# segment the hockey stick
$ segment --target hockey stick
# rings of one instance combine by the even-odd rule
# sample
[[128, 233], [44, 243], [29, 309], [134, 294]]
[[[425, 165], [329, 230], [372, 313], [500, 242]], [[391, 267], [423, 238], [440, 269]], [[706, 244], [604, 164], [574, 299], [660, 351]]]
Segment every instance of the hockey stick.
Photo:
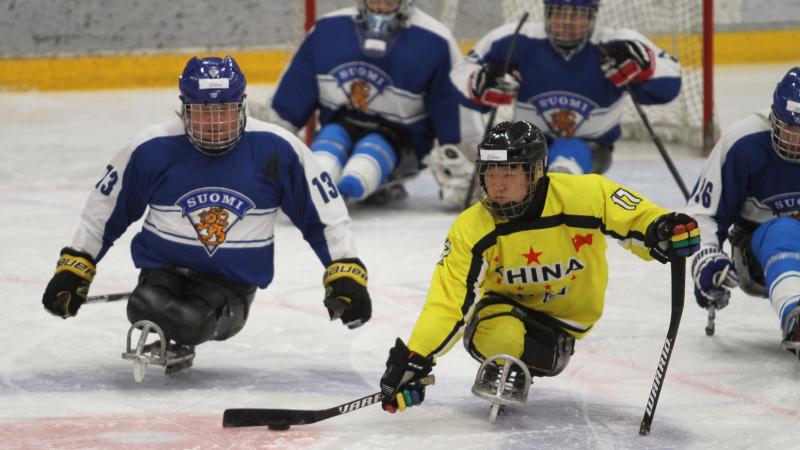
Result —
[[123, 293], [107, 294], [102, 295], [90, 296], [86, 299], [85, 303], [99, 303], [116, 301], [123, 300], [127, 300], [130, 296], [132, 292], [127, 292]]
[[[526, 11], [521, 17], [510, 40], [504, 62], [503, 73], [506, 74], [510, 70], [511, 60], [518, 36], [522, 27], [527, 20], [529, 13]], [[477, 180], [477, 171], [474, 167], [471, 179], [470, 188], [467, 192], [464, 201], [463, 209], [467, 208], [471, 205], [472, 194], [475, 188]], [[494, 125], [498, 107], [496, 106], [491, 109], [485, 130], [484, 137], [490, 132]]]
[[713, 336], [715, 332], [715, 312], [716, 308], [713, 306], [708, 306], [708, 314], [707, 325], [705, 329], [705, 333], [709, 336]]
[[626, 89], [641, 119], [651, 138], [658, 150], [686, 200], [689, 200], [690, 194], [684, 182], [679, 174], [662, 141], [654, 131], [646, 114], [642, 108], [641, 105], [634, 95], [633, 90], [630, 84], [626, 84]]
[[685, 257], [677, 257], [671, 260], [671, 291], [672, 311], [667, 335], [663, 347], [643, 418], [640, 425], [639, 434], [643, 436], [649, 434], [658, 401], [661, 391], [679, 327], [684, 305], [685, 287]]
[[[243, 408], [226, 409], [223, 414], [223, 427], [267, 426], [272, 429], [281, 430], [287, 429], [292, 425], [303, 425], [317, 422], [337, 416], [355, 411], [364, 407], [380, 403], [383, 397], [381, 392], [377, 392], [331, 408], [316, 410], [276, 409]], [[435, 378], [432, 374], [421, 379], [419, 383], [430, 385], [435, 383]]]
[[[706, 336], [713, 336], [715, 333], [715, 315], [717, 309], [716, 305], [709, 302], [709, 306], [707, 308], [708, 313], [707, 320], [707, 324], [705, 330]], [[719, 287], [723, 286], [724, 282], [728, 275], [730, 269], [730, 265], [720, 272], [714, 275], [713, 280], [714, 286]]]

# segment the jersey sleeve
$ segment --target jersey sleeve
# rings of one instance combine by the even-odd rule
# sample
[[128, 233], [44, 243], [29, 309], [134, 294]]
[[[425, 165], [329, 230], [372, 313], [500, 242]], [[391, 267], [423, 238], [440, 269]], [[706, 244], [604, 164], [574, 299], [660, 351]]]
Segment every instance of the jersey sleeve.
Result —
[[711, 245], [721, 247], [728, 234], [729, 227], [738, 219], [741, 206], [747, 197], [748, 161], [740, 156], [748, 152], [747, 141], [742, 138], [753, 132], [766, 129], [765, 125], [759, 123], [759, 118], [754, 115], [732, 125], [719, 139], [709, 155], [687, 202], [687, 213], [697, 220], [701, 234], [701, 246]]
[[467, 230], [470, 219], [476, 211], [474, 207], [458, 218], [449, 231], [441, 257], [435, 268], [427, 298], [409, 340], [408, 346], [410, 350], [426, 356], [439, 356], [449, 351], [462, 335], [465, 318], [479, 297], [480, 287], [485, 277], [488, 265], [481, 254], [476, 254], [472, 251], [474, 246]]
[[325, 267], [337, 259], [357, 257], [354, 241], [350, 228], [351, 220], [344, 202], [331, 176], [323, 171], [316, 158], [307, 146], [299, 139], [289, 132], [276, 126], [272, 126], [274, 131], [293, 155], [280, 175], [282, 193], [281, 208], [301, 232]]
[[305, 124], [317, 107], [317, 101], [319, 94], [313, 57], [316, 37], [314, 28], [304, 40], [280, 78], [272, 100], [272, 108], [279, 116], [297, 128], [301, 128]]
[[653, 260], [649, 253], [650, 249], [644, 244], [646, 230], [653, 221], [660, 216], [668, 213], [668, 211], [651, 202], [646, 198], [637, 192], [598, 175], [588, 175], [598, 179], [603, 197], [603, 209], [601, 215], [605, 233], [614, 237], [620, 241], [620, 245], [645, 260]]
[[140, 167], [136, 145], [131, 145], [118, 152], [106, 166], [90, 194], [81, 215], [81, 221], [71, 243], [72, 247], [90, 254], [97, 264], [108, 250], [130, 225], [142, 216], [148, 203], [147, 185], [151, 185]]

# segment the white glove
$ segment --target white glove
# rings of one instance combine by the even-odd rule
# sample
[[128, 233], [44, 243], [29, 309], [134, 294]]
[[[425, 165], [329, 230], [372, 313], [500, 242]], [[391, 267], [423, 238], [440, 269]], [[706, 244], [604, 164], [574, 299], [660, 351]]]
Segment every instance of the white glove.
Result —
[[443, 201], [450, 206], [462, 208], [466, 197], [472, 189], [472, 178], [475, 166], [472, 158], [468, 158], [460, 148], [451, 144], [446, 144], [435, 148], [423, 159], [423, 163], [430, 168], [440, 188], [440, 196]]

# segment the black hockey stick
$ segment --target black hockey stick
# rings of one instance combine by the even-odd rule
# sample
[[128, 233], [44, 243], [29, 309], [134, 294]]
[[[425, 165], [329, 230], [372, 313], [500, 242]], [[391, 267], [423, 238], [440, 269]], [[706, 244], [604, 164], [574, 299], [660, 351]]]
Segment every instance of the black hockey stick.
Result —
[[124, 292], [126, 293], [104, 294], [105, 295], [88, 296], [85, 303], [96, 303], [109, 302], [123, 300], [127, 300], [130, 296], [132, 292]]
[[[504, 75], [509, 72], [514, 48], [521, 29], [530, 14], [526, 11], [521, 17], [513, 34], [508, 47], [504, 62], [503, 71]], [[470, 207], [472, 194], [475, 189], [477, 178], [477, 170], [473, 167], [473, 173], [471, 178], [470, 189], [468, 189], [464, 202], [463, 209]], [[498, 107], [495, 106], [491, 109], [485, 130], [484, 137], [490, 132], [494, 125]]]
[[708, 313], [707, 324], [705, 330], [706, 335], [713, 336], [715, 332], [715, 314], [716, 308], [713, 306], [708, 306]]
[[689, 200], [690, 194], [685, 184], [677, 170], [662, 141], [654, 131], [646, 114], [642, 108], [641, 105], [634, 95], [633, 90], [630, 84], [626, 84], [626, 89], [641, 119], [651, 138], [658, 150], [686, 200]]
[[[245, 408], [226, 409], [223, 414], [223, 427], [267, 426], [273, 429], [284, 430], [293, 425], [303, 425], [317, 422], [337, 416], [355, 411], [364, 407], [380, 403], [382, 399], [382, 392], [377, 392], [331, 408], [316, 410]], [[434, 375], [430, 375], [420, 380], [422, 384], [429, 385], [435, 383]]]
[[[706, 336], [713, 336], [715, 333], [715, 320], [716, 312], [717, 308], [715, 303], [709, 302], [709, 306], [707, 308], [708, 313], [707, 320], [707, 324], [705, 330]], [[721, 272], [714, 275], [713, 280], [715, 286], [719, 287], [723, 285], [729, 271], [731, 267], [728, 267]]]
[[685, 286], [685, 273], [686, 257], [677, 257], [671, 260], [671, 292], [672, 309], [668, 332], [663, 347], [643, 418], [640, 425], [639, 435], [645, 435], [649, 434], [659, 397], [661, 392], [677, 334], [684, 306]]

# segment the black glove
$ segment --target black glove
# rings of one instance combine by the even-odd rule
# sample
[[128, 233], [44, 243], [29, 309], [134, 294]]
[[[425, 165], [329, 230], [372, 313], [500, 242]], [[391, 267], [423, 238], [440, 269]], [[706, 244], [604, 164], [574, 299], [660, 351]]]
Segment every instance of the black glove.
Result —
[[89, 254], [66, 247], [61, 250], [61, 255], [58, 261], [55, 273], [47, 286], [42, 299], [42, 303], [49, 312], [65, 319], [76, 315], [80, 307], [86, 300], [90, 284], [95, 276], [96, 270], [93, 259]]
[[474, 102], [484, 105], [490, 105], [495, 106], [511, 104], [516, 97], [519, 87], [519, 77], [518, 73], [510, 74], [503, 72], [502, 68], [496, 65], [489, 63], [485, 63], [476, 71], [472, 75], [470, 82], [470, 88]]
[[325, 291], [324, 305], [328, 310], [331, 321], [340, 318], [343, 324], [352, 329], [359, 327], [371, 319], [371, 300], [367, 288], [367, 272], [362, 262], [357, 258], [348, 258], [334, 261], [327, 267], [323, 280]]
[[687, 214], [671, 212], [655, 219], [648, 227], [645, 234], [645, 245], [650, 248], [650, 255], [662, 263], [666, 263], [672, 258], [678, 256], [682, 257], [691, 255], [700, 249], [700, 234], [697, 222]]
[[426, 384], [421, 380], [428, 375], [435, 364], [431, 357], [425, 358], [409, 350], [400, 338], [397, 338], [395, 345], [390, 351], [386, 364], [386, 369], [380, 381], [381, 391], [383, 395], [382, 402], [383, 409], [391, 413], [404, 410], [409, 407], [421, 404], [424, 400]]
[[599, 63], [606, 77], [617, 87], [621, 87], [631, 82], [641, 82], [651, 78], [654, 72], [654, 55], [651, 49], [641, 42], [633, 40], [616, 40], [600, 44], [601, 54]]

